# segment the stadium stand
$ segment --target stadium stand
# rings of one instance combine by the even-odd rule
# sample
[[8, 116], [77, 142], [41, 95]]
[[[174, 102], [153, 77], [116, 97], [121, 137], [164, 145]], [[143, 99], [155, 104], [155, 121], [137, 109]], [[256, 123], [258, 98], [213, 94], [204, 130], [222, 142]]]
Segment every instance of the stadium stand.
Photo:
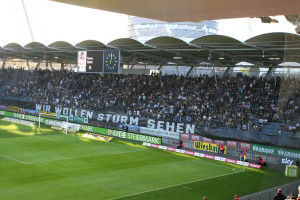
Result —
[[[243, 131], [249, 130], [260, 131], [266, 134], [279, 134], [286, 132], [292, 133], [299, 129], [299, 123], [295, 117], [299, 112], [299, 108], [300, 80], [296, 78], [273, 77], [267, 80], [261, 77], [254, 77], [238, 74], [234, 77], [227, 76], [223, 78], [205, 75], [187, 77], [174, 75], [164, 75], [160, 74], [142, 75], [80, 74], [68, 71], [60, 71], [38, 70], [30, 71], [16, 70], [0, 71], [0, 74], [9, 74], [2, 82], [0, 89], [2, 93], [2, 98], [19, 100], [51, 105], [100, 111], [116, 111], [130, 115], [150, 117], [154, 119], [180, 122], [195, 123], [201, 126], [216, 127], [227, 127]], [[17, 74], [15, 81], [8, 81], [8, 77], [13, 75]]]

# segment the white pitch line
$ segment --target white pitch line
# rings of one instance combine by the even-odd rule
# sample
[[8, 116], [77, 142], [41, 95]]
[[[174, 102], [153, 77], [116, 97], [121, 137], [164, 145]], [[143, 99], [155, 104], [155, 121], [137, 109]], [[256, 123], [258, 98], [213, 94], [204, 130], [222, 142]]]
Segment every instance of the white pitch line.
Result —
[[201, 182], [203, 181], [212, 179], [234, 174], [243, 172], [245, 171], [238, 171], [240, 172], [235, 172], [221, 175], [208, 178], [192, 181], [179, 184], [167, 186], [165, 187], [155, 189], [142, 192], [132, 194], [116, 198], [110, 199], [108, 200], [115, 200], [119, 199], [133, 196], [146, 193], [160, 190], [167, 189], [169, 188], [183, 185], [197, 182]]
[[182, 187], [184, 188], [189, 189], [193, 189], [185, 186], [184, 186]]
[[0, 156], [8, 159], [13, 160], [20, 163], [24, 164], [28, 164], [27, 163], [13, 158], [0, 154]]

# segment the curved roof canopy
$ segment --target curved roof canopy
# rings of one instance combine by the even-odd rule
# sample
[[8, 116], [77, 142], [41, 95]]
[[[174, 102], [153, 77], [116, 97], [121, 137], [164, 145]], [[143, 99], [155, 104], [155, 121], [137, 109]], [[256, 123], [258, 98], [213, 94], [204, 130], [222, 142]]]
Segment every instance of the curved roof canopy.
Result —
[[246, 17], [283, 15], [288, 15], [299, 14], [300, 7], [299, 0], [254, 0], [249, 1], [225, 0], [169, 0], [94, 0], [90, 0], [86, 1], [82, 0], [51, 0], [54, 1], [75, 5], [103, 10], [130, 15], [171, 22], [186, 22], [184, 21], [198, 22], [202, 20], [209, 20]]
[[25, 60], [33, 60], [37, 62], [57, 62], [75, 64], [77, 63], [77, 52], [83, 50], [100, 51], [112, 49], [119, 49], [121, 52], [123, 64], [132, 65], [140, 64], [157, 65], [170, 65], [174, 64], [184, 66], [199, 66], [203, 63], [207, 63], [216, 66], [234, 66], [238, 63], [243, 62], [247, 62], [257, 66], [261, 66], [280, 67], [277, 65], [285, 61], [292, 62], [296, 62], [300, 63], [300, 51], [300, 36], [288, 33], [268, 33], [251, 38], [244, 42], [242, 42], [230, 37], [221, 35], [212, 35], [200, 37], [195, 39], [188, 44], [180, 39], [172, 37], [157, 37], [147, 41], [144, 44], [136, 40], [128, 38], [122, 38], [111, 41], [106, 45], [98, 41], [92, 40], [88, 40], [82, 41], [74, 45], [64, 41], [60, 41], [54, 42], [47, 46], [38, 42], [32, 42], [23, 46], [16, 43], [10, 43], [1, 48], [0, 46], [0, 57], [3, 60], [10, 58], [17, 58]]

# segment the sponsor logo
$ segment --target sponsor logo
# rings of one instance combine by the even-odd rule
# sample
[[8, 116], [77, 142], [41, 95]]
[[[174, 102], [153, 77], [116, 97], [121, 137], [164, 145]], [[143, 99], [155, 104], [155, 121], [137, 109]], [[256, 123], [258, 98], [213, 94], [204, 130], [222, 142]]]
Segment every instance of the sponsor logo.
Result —
[[249, 143], [245, 143], [241, 142], [240, 145], [241, 150], [242, 149], [251, 150], [251, 144]]
[[190, 155], [194, 155], [195, 153], [196, 152], [186, 151], [185, 150], [185, 154]]
[[252, 150], [257, 152], [269, 154], [273, 154], [275, 153], [275, 149], [273, 148], [268, 148], [267, 146], [263, 146], [253, 145]]
[[158, 148], [159, 148], [160, 145], [152, 144], [151, 143], [151, 147]]
[[7, 106], [6, 109], [10, 111], [19, 112], [19, 107], [13, 106]]
[[235, 141], [227, 141], [227, 146], [230, 147], [237, 148], [237, 142]]
[[181, 134], [181, 139], [185, 140], [189, 140], [190, 139], [189, 135], [190, 136], [189, 134], [181, 133], [180, 136]]
[[0, 109], [6, 109], [7, 107], [8, 106], [2, 105], [0, 105]]
[[168, 152], [169, 151], [171, 151], [175, 152], [176, 150], [176, 148], [167, 147]]
[[[208, 143], [202, 142], [196, 142], [195, 140], [194, 145], [194, 149], [197, 149], [207, 151], [218, 153], [219, 151], [219, 145], [215, 144]], [[226, 154], [226, 150], [227, 150], [226, 146], [224, 146], [224, 154]]]
[[212, 139], [211, 139], [204, 137], [203, 138], [203, 142], [208, 143], [212, 143]]
[[247, 166], [254, 168], [261, 169], [261, 165], [253, 164], [254, 163], [249, 163], [249, 165]]
[[215, 157], [216, 156], [206, 155], [205, 153], [204, 157], [209, 159], [213, 159], [214, 161]]
[[220, 140], [215, 140], [215, 144], [222, 145], [226, 144], [225, 143], [224, 141]]
[[94, 132], [93, 129], [93, 127], [91, 126], [84, 125], [80, 125], [80, 130], [82, 130], [90, 132]]
[[280, 158], [280, 164], [287, 165], [292, 165], [296, 163], [296, 160], [285, 157], [286, 158]]
[[114, 137], [104, 136], [92, 133], [85, 133], [82, 137], [94, 139], [101, 141], [108, 142], [110, 142], [113, 138]]
[[159, 149], [161, 149], [166, 150], [167, 148], [168, 147], [164, 146], [159, 145]]
[[20, 108], [20, 112], [26, 114], [31, 114], [36, 115], [37, 113], [37, 111], [35, 110], [30, 109]]
[[[139, 127], [141, 133], [157, 136], [166, 137], [172, 138], [179, 139], [179, 133], [173, 132], [162, 130], [147, 128], [143, 127]], [[132, 125], [128, 125], [129, 129], [131, 126]]]
[[237, 160], [228, 159], [227, 158], [225, 162], [236, 164], [237, 162]]
[[200, 136], [198, 135], [191, 135], [191, 140], [194, 141], [200, 141]]

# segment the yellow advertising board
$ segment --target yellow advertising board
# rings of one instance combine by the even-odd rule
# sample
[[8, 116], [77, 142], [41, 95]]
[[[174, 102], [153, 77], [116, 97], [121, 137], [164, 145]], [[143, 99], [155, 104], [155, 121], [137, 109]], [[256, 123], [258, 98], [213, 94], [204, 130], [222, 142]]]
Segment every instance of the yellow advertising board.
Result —
[[110, 142], [113, 138], [113, 137], [106, 136], [92, 133], [88, 133], [88, 132], [84, 134], [83, 137], [94, 139], [106, 142]]
[[[206, 151], [218, 153], [219, 151], [219, 145], [215, 144], [200, 142], [195, 141], [194, 144], [194, 149], [196, 149]], [[227, 147], [225, 145], [224, 148], [224, 154], [226, 154]]]
[[19, 107], [13, 106], [7, 106], [6, 109], [10, 111], [17, 112], [19, 112]]
[[48, 112], [40, 111], [40, 116], [45, 117], [52, 118], [56, 118], [57, 116], [57, 114], [56, 113]]

